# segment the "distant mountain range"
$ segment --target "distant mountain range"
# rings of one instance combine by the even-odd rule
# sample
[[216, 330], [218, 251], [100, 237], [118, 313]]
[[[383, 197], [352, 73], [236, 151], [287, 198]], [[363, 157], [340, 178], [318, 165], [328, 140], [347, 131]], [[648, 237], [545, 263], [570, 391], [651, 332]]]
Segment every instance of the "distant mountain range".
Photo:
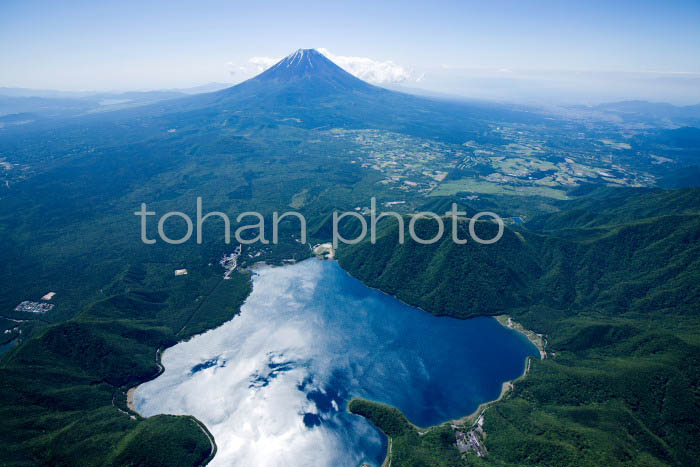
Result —
[[582, 112], [600, 118], [610, 118], [628, 124], [668, 127], [689, 126], [700, 126], [700, 105], [678, 106], [667, 103], [660, 103], [637, 100], [606, 103], [593, 106], [568, 106], [572, 110]]
[[[29, 89], [25, 88], [0, 87], [0, 122], [32, 121], [38, 118], [75, 116], [91, 112], [115, 110], [137, 105], [144, 105], [164, 100], [184, 97], [191, 95], [216, 91], [231, 86], [223, 83], [210, 83], [190, 88], [143, 91], [111, 92], [79, 92]], [[21, 119], [17, 117], [2, 118], [14, 115], [21, 115]]]
[[12, 87], [0, 87], [0, 96], [13, 97], [31, 97], [65, 99], [100, 98], [110, 97], [135, 96], [153, 93], [167, 93], [179, 96], [211, 92], [226, 88], [232, 84], [212, 82], [197, 86], [185, 88], [170, 88], [149, 90], [129, 91], [66, 91]]
[[633, 114], [664, 116], [675, 117], [679, 116], [696, 118], [700, 117], [700, 104], [688, 106], [678, 106], [666, 103], [660, 103], [637, 100], [631, 101], [623, 101], [600, 104], [592, 107], [597, 110]]

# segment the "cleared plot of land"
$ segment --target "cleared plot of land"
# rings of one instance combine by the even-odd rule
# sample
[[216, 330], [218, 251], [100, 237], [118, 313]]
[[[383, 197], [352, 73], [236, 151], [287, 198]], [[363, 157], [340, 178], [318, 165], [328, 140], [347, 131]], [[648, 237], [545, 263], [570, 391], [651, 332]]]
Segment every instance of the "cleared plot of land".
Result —
[[293, 195], [289, 206], [295, 209], [299, 209], [303, 207], [306, 203], [308, 199], [308, 189], [305, 189]]
[[517, 154], [526, 156], [530, 156], [534, 154], [542, 152], [541, 149], [532, 147], [526, 145], [514, 143], [510, 143], [505, 146], [508, 151]]
[[461, 192], [469, 192], [485, 194], [500, 194], [526, 196], [540, 196], [563, 200], [568, 198], [563, 191], [543, 186], [519, 186], [503, 185], [495, 183], [473, 179], [462, 179], [441, 184], [434, 191], [430, 193], [430, 196], [451, 196]]
[[600, 142], [611, 148], [619, 150], [626, 150], [631, 149], [631, 145], [627, 143], [617, 142], [607, 139], [601, 139]]
[[528, 172], [533, 171], [558, 170], [557, 166], [551, 162], [533, 158], [525, 159], [521, 158], [493, 157], [492, 160], [492, 166], [508, 173], [515, 173], [520, 171], [524, 171]]

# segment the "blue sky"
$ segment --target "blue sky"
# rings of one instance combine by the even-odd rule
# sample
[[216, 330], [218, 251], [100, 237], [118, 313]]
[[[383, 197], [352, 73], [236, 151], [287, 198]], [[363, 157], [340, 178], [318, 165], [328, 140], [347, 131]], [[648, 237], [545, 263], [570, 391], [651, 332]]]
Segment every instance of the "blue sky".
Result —
[[[331, 4], [327, 2], [145, 1], [60, 1], [4, 0], [0, 3], [0, 85], [71, 90], [187, 87], [214, 81], [237, 82], [255, 72], [251, 57], [279, 58], [298, 48], [324, 48], [337, 56], [369, 58], [379, 63], [391, 62], [409, 73], [402, 85], [455, 93], [455, 82], [476, 74], [488, 82], [483, 73], [509, 73], [523, 84], [544, 72], [595, 73], [597, 77], [618, 73], [651, 74], [675, 86], [696, 85], [700, 75], [700, 1], [514, 1], [394, 2], [360, 1]], [[680, 98], [686, 91], [675, 89]]]

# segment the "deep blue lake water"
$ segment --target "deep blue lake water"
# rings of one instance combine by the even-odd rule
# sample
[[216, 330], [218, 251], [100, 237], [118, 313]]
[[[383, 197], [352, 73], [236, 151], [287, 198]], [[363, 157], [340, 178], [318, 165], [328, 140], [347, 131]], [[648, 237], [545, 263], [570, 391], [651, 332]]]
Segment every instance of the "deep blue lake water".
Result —
[[4, 354], [5, 352], [9, 350], [17, 344], [17, 339], [15, 339], [7, 343], [0, 345], [0, 355]]
[[348, 399], [357, 396], [397, 406], [418, 426], [427, 426], [468, 415], [481, 403], [499, 397], [502, 383], [522, 375], [526, 357], [539, 352], [523, 335], [503, 327], [492, 317], [463, 320], [439, 318], [404, 304], [394, 298], [367, 287], [344, 272], [335, 262], [312, 259], [290, 266], [259, 269], [253, 280], [253, 289], [239, 316], [218, 328], [170, 348], [163, 354], [164, 374], [136, 389], [134, 404], [145, 417], [160, 413], [194, 415], [212, 431], [219, 447], [212, 465], [269, 466], [358, 466], [363, 462], [380, 465], [386, 453], [386, 440], [369, 422], [346, 411]]

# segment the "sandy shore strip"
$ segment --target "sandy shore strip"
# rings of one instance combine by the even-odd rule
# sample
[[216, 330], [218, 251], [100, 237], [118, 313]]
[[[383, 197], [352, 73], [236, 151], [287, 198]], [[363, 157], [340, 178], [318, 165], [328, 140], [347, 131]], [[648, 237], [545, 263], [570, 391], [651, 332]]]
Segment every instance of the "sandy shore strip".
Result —
[[545, 339], [543, 335], [526, 329], [520, 324], [512, 320], [511, 316], [505, 315], [499, 315], [494, 317], [504, 326], [519, 332], [524, 335], [538, 348], [541, 360], [546, 358], [545, 345]]
[[134, 405], [134, 394], [138, 386], [137, 386], [130, 388], [127, 392], [127, 407], [132, 411], [136, 413], [138, 413]]
[[[462, 425], [473, 424], [478, 418], [489, 406], [498, 402], [503, 399], [508, 392], [512, 390], [513, 386], [513, 381], [507, 381], [502, 383], [501, 391], [498, 398], [490, 401], [483, 402], [470, 414], [458, 419], [447, 422], [454, 426]], [[522, 376], [517, 379], [519, 379], [525, 376], [526, 372]]]
[[[516, 379], [502, 383], [501, 393], [497, 399], [485, 402], [479, 405], [475, 411], [468, 415], [456, 420], [450, 421], [451, 425], [465, 425], [475, 423], [487, 408], [503, 399], [513, 388], [513, 384], [519, 380], [527, 376], [530, 369], [531, 356], [526, 359], [525, 368], [523, 374]], [[544, 336], [524, 328], [521, 324], [514, 322], [510, 316], [506, 315], [500, 315], [495, 317], [501, 325], [519, 332], [527, 337], [530, 342], [537, 347], [540, 355], [540, 359], [545, 359], [546, 357]]]

